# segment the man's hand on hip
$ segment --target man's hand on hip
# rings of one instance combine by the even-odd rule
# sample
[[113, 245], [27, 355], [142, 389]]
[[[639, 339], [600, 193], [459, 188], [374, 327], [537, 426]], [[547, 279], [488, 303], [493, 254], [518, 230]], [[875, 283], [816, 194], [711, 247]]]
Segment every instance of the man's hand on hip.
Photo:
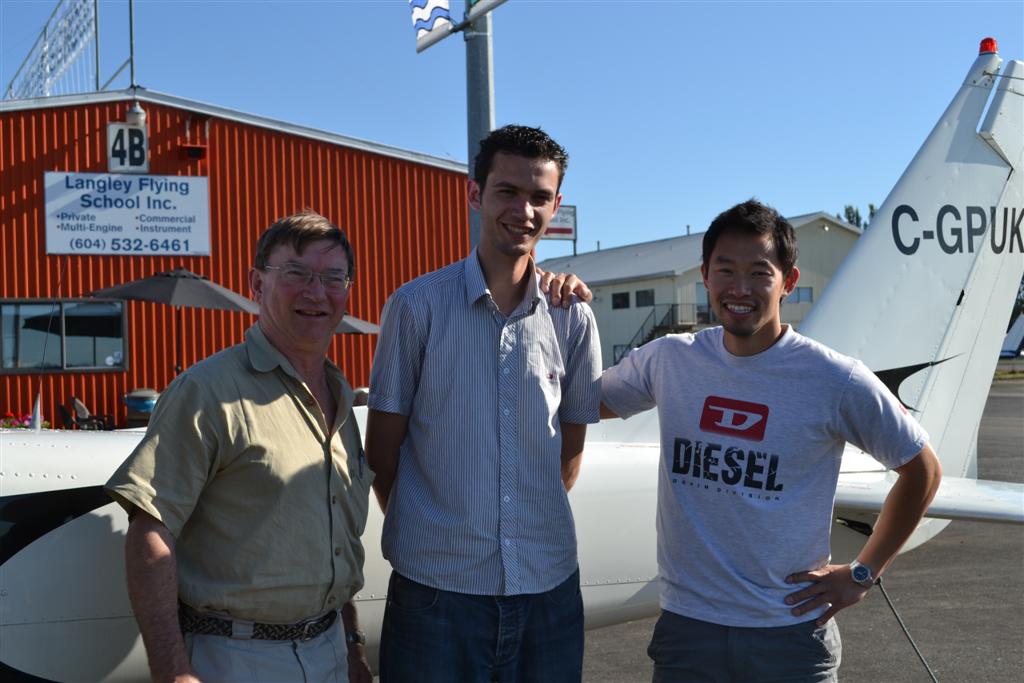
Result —
[[791, 611], [795, 617], [817, 609], [827, 604], [830, 608], [816, 620], [819, 626], [824, 624], [841, 610], [861, 601], [871, 588], [855, 582], [852, 577], [849, 565], [828, 565], [816, 570], [794, 573], [787, 577], [786, 582], [791, 584], [806, 583], [810, 581], [810, 585], [786, 597], [786, 605], [795, 605]]

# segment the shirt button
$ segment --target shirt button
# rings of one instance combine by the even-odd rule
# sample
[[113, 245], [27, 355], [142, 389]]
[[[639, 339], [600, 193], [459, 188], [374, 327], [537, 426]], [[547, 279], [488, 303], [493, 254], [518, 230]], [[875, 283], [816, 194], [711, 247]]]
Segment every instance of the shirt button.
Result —
[[508, 368], [504, 368], [502, 371], [502, 372], [504, 375], [508, 375], [510, 371]]
[[506, 495], [507, 496], [503, 496], [503, 502], [509, 502], [510, 498], [510, 497]]
[[507, 538], [503, 540], [505, 541], [504, 542], [505, 546], [510, 546], [511, 544], [511, 540]]
[[331, 500], [332, 504], [336, 504], [338, 500], [336, 495], [334, 496], [332, 496]]
[[336, 547], [334, 551], [335, 556], [340, 556], [342, 552], [340, 547]]
[[510, 414], [510, 410], [506, 408], [502, 410], [503, 414], [503, 415], [507, 416]]

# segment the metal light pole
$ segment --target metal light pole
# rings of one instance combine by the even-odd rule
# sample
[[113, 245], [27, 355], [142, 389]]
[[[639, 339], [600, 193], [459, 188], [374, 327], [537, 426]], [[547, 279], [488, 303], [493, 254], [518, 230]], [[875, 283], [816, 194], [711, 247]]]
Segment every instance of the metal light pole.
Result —
[[[467, 120], [468, 170], [469, 178], [473, 180], [475, 171], [475, 158], [479, 148], [479, 143], [495, 128], [491, 25], [491, 15], [487, 13], [472, 22], [464, 31], [466, 48]], [[481, 230], [481, 219], [476, 209], [470, 208], [469, 236], [471, 249], [478, 244]], [[466, 13], [470, 10], [472, 3], [466, 0]]]
[[[436, 2], [432, 0], [410, 0], [413, 10], [413, 23], [417, 31], [417, 52], [421, 52], [456, 32], [463, 32], [466, 45], [467, 120], [468, 174], [470, 179], [474, 178], [476, 156], [481, 142], [495, 127], [492, 55], [491, 24], [490, 12], [507, 0], [465, 0], [465, 15], [460, 23], [452, 25], [446, 2]], [[469, 235], [471, 248], [478, 244], [481, 230], [481, 220], [477, 211], [471, 207], [469, 217]]]

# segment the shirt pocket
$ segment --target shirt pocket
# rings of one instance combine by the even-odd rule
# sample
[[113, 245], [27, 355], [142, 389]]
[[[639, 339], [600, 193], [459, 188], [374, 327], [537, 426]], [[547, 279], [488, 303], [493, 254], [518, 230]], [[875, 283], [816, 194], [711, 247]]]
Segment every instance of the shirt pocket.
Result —
[[554, 402], [554, 406], [556, 410], [561, 398], [561, 385], [565, 372], [561, 358], [557, 351], [552, 352], [544, 347], [529, 350], [526, 372], [528, 387], [538, 386], [546, 398]]

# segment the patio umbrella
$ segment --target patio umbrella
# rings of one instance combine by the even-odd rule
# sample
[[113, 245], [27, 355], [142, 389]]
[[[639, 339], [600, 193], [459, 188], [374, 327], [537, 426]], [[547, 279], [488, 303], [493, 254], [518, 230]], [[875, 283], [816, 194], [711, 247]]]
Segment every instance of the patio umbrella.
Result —
[[[145, 278], [98, 290], [91, 293], [92, 297], [138, 300], [168, 304], [179, 307], [179, 331], [181, 326], [180, 308], [184, 306], [243, 312], [258, 314], [260, 308], [256, 302], [184, 268], [179, 268], [172, 271], [158, 273]], [[337, 333], [371, 334], [379, 332], [379, 326], [347, 315], [336, 328]], [[176, 367], [180, 371], [180, 362]]]
[[91, 296], [99, 298], [126, 299], [163, 303], [179, 307], [183, 306], [254, 313], [258, 313], [258, 306], [250, 299], [217, 284], [182, 267], [168, 272], [160, 272], [145, 278], [124, 283], [92, 292]]

